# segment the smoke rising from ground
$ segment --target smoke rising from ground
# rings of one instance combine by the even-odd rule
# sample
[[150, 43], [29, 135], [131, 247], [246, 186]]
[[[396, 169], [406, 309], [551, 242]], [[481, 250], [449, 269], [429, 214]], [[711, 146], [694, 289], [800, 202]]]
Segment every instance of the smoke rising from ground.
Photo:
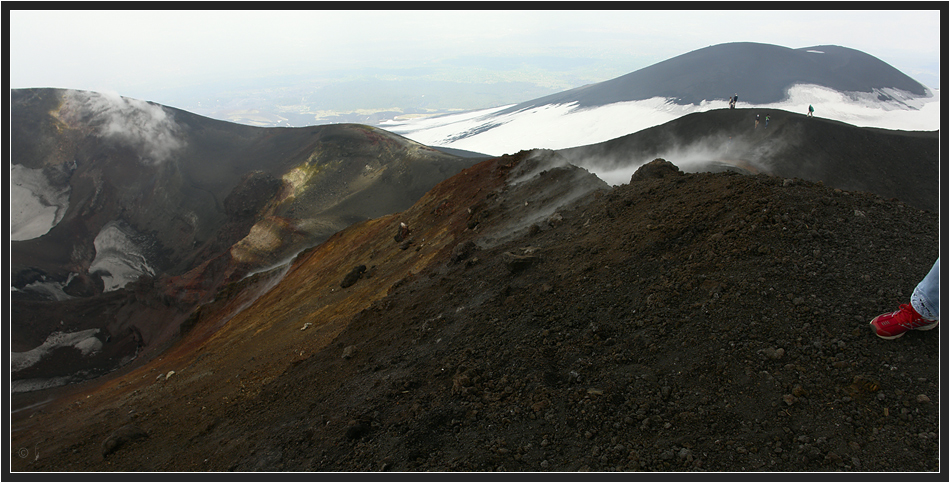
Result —
[[661, 158], [671, 162], [685, 172], [697, 172], [721, 169], [725, 167], [734, 166], [752, 173], [767, 173], [771, 171], [771, 159], [797, 142], [797, 133], [786, 130], [781, 136], [758, 138], [746, 135], [726, 136], [711, 136], [693, 140], [678, 139], [671, 135], [659, 148], [626, 155], [603, 155], [591, 150], [580, 149], [563, 153], [570, 163], [587, 169], [612, 186], [627, 183], [638, 168], [654, 159]]
[[180, 128], [171, 115], [162, 106], [144, 101], [122, 97], [117, 94], [80, 91], [68, 91], [63, 108], [72, 116], [76, 116], [93, 126], [97, 135], [132, 148], [138, 153], [142, 162], [153, 165], [162, 163], [172, 158], [175, 152], [184, 146]]
[[478, 243], [484, 247], [497, 245], [521, 234], [537, 224], [543, 227], [558, 223], [560, 217], [558, 211], [579, 200], [593, 191], [608, 188], [607, 184], [587, 170], [571, 165], [568, 160], [556, 152], [548, 150], [537, 150], [530, 153], [526, 159], [515, 167], [509, 175], [507, 186], [502, 192], [503, 203], [511, 205], [506, 214], [506, 222], [497, 226], [494, 230], [484, 233]]

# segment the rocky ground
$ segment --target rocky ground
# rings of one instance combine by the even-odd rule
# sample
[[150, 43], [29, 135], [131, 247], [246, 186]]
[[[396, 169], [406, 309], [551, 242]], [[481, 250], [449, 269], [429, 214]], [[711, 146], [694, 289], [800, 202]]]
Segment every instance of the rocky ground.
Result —
[[[106, 385], [74, 385], [51, 404], [38, 392], [13, 415], [12, 471], [415, 471], [886, 472], [938, 472], [941, 437], [941, 328], [884, 341], [870, 331], [868, 320], [905, 302], [939, 255], [939, 215], [867, 193], [844, 191], [798, 179], [731, 173], [686, 174], [657, 162], [641, 169], [629, 184], [595, 191], [554, 212], [536, 211], [537, 220], [510, 235], [499, 230], [541, 198], [538, 185], [485, 185], [477, 203], [426, 203], [429, 219], [445, 216], [442, 231], [457, 230], [455, 241], [430, 255], [426, 245], [438, 241], [436, 226], [415, 230], [408, 244], [391, 239], [399, 217], [384, 220], [387, 235], [374, 243], [375, 264], [349, 289], [335, 282], [334, 295], [385, 281], [385, 295], [369, 297], [353, 317], [304, 330], [305, 316], [276, 308], [259, 316], [290, 321], [282, 333], [273, 325], [243, 327], [245, 342], [224, 356], [225, 345], [209, 342], [147, 367], [115, 374]], [[426, 263], [399, 276], [383, 262], [427, 254]], [[305, 350], [284, 341], [305, 336], [316, 339]], [[526, 163], [521, 152], [510, 163]], [[558, 169], [538, 176], [563, 176]]]

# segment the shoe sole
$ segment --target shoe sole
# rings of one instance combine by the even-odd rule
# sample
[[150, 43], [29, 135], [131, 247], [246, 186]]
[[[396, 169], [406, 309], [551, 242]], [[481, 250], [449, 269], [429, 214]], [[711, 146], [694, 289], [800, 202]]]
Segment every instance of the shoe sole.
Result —
[[[901, 333], [893, 336], [883, 336], [878, 333], [876, 328], [873, 324], [874, 320], [869, 323], [871, 325], [872, 329], [876, 335], [880, 338], [887, 340], [892, 340], [903, 336], [907, 331]], [[939, 322], [935, 322], [935, 323], [908, 330], [914, 330], [925, 331], [930, 330], [936, 328], [939, 324]]]

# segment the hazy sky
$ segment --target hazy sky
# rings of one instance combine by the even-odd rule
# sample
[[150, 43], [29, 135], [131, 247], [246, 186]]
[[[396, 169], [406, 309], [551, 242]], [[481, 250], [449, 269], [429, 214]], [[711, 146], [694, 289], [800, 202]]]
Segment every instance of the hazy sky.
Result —
[[[939, 87], [940, 11], [458, 11], [45, 11], [10, 11], [10, 87], [56, 87], [105, 91], [162, 102], [158, 93], [163, 89], [186, 87], [203, 83], [232, 83], [248, 77], [337, 74], [356, 69], [422, 68], [450, 63], [454, 59], [482, 59], [482, 69], [466, 78], [472, 82], [490, 82], [493, 62], [529, 56], [590, 62], [594, 81], [606, 80], [708, 45], [741, 41], [768, 43], [794, 48], [831, 44], [857, 49], [877, 57], [932, 88]], [[550, 78], [560, 66], [524, 75]]]

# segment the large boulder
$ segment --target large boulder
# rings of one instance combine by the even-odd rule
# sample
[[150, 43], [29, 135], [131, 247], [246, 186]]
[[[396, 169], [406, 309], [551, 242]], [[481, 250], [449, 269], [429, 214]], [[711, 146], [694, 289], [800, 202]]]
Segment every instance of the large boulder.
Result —
[[682, 176], [684, 173], [675, 165], [661, 158], [658, 158], [638, 168], [631, 178], [631, 183], [647, 179], [653, 179], [664, 178], [674, 176]]

